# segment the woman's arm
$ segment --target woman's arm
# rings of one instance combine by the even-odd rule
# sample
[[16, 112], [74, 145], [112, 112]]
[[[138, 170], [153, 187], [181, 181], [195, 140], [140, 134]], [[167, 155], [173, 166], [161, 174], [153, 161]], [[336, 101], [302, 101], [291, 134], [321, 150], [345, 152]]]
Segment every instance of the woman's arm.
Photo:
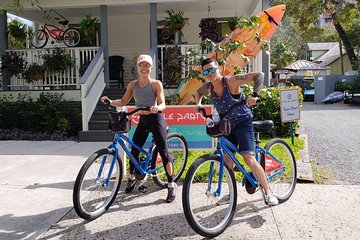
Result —
[[244, 84], [248, 84], [252, 82], [254, 83], [253, 91], [254, 95], [256, 92], [257, 96], [260, 92], [263, 86], [264, 78], [264, 73], [260, 72], [253, 72], [244, 74], [239, 74], [232, 76], [228, 77], [228, 79], [227, 80], [230, 85], [234, 85], [234, 87], [238, 87]]
[[135, 85], [134, 85], [136, 80], [132, 81], [128, 84], [127, 89], [125, 93], [121, 99], [110, 100], [107, 96], [104, 96], [100, 98], [101, 102], [105, 104], [108, 103], [113, 106], [118, 107], [122, 107], [127, 105], [133, 96], [133, 90]]
[[194, 95], [195, 95], [195, 101], [196, 107], [197, 109], [201, 107], [201, 102], [202, 98], [205, 94], [209, 92], [210, 86], [211, 83], [207, 82], [205, 83], [196, 91]]
[[154, 88], [157, 99], [157, 105], [155, 106], [151, 106], [150, 112], [152, 113], [156, 113], [159, 111], [164, 111], [166, 107], [164, 92], [163, 86], [161, 81], [157, 80], [156, 79], [153, 83]]

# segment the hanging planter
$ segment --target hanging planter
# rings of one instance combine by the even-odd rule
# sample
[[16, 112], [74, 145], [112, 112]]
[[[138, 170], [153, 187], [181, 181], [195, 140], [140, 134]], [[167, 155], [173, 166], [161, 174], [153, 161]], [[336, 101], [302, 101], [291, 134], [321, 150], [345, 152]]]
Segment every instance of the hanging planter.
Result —
[[189, 25], [189, 18], [185, 17], [184, 16], [184, 12], [182, 11], [175, 12], [172, 8], [171, 10], [166, 10], [165, 12], [169, 15], [165, 17], [165, 28], [168, 29], [170, 34], [175, 34], [176, 31], [179, 31], [180, 35], [183, 36], [182, 30], [185, 25]]
[[216, 43], [220, 41], [219, 40], [220, 33], [216, 19], [212, 18], [205, 18], [200, 21], [199, 27], [201, 28], [201, 32], [199, 34], [199, 38], [200, 36], [203, 42], [205, 39], [209, 39]]

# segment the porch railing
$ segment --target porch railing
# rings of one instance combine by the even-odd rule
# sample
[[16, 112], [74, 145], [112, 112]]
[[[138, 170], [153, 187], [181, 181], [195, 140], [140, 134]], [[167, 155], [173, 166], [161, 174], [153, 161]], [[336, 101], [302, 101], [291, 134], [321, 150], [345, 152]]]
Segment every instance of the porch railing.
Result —
[[[74, 67], [69, 70], [60, 73], [56, 73], [51, 75], [45, 75], [44, 79], [39, 80], [35, 80], [28, 82], [21, 74], [18, 76], [12, 76], [10, 79], [10, 83], [8, 86], [12, 90], [39, 90], [62, 89], [80, 89], [80, 77], [79, 69], [85, 65], [88, 65], [95, 56], [97, 52], [99, 47], [82, 47], [78, 48], [63, 48], [70, 56], [75, 62]], [[29, 65], [35, 63], [42, 65], [43, 63], [42, 55], [47, 53], [48, 49], [22, 49], [20, 50], [7, 50], [7, 52], [14, 52], [21, 56], [25, 61]], [[53, 51], [50, 48], [49, 51]]]
[[[176, 87], [179, 83], [171, 83], [172, 80], [167, 78], [166, 72], [169, 71], [174, 75], [174, 67], [176, 72], [178, 71], [180, 79], [184, 79], [188, 74], [192, 68], [194, 63], [194, 59], [190, 57], [188, 53], [190, 49], [194, 52], [201, 53], [201, 48], [199, 44], [181, 44], [177, 45], [158, 45], [159, 73], [159, 79], [163, 82], [165, 86], [174, 84]], [[179, 65], [177, 67], [173, 66], [169, 70], [167, 67], [169, 63], [169, 58], [173, 59], [180, 54], [183, 56], [187, 56], [189, 60], [187, 63], [183, 62]], [[175, 54], [174, 49], [175, 46], [177, 46], [177, 54]], [[207, 51], [202, 54], [207, 55]], [[179, 80], [178, 78], [174, 81]]]

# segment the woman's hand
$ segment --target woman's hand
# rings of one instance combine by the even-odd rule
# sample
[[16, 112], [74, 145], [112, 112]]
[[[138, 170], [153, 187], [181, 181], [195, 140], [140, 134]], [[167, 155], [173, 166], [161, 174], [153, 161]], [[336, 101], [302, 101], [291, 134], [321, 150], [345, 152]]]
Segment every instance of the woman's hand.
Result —
[[251, 106], [256, 105], [256, 103], [259, 98], [258, 97], [254, 97], [250, 96], [251, 97], [247, 97], [246, 100], [246, 104], [247, 106]]
[[195, 112], [197, 112], [198, 113], [200, 109], [204, 109], [203, 108], [201, 104], [199, 104], [195, 106]]
[[106, 96], [102, 96], [104, 97], [101, 97], [100, 101], [104, 104], [107, 105], [111, 105], [112, 101]]
[[160, 110], [158, 106], [151, 106], [150, 111], [150, 113], [158, 113], [159, 111]]

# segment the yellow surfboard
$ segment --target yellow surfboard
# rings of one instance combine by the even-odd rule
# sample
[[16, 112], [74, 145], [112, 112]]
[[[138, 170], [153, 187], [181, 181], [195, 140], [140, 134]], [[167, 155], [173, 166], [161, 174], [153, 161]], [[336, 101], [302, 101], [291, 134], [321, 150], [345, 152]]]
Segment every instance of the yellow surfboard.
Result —
[[[241, 55], [247, 56], [250, 60], [254, 58], [258, 53], [261, 49], [261, 45], [257, 41], [255, 37], [255, 32], [257, 32], [263, 40], [269, 40], [273, 35], [280, 24], [281, 21], [285, 12], [285, 5], [278, 5], [267, 9], [256, 15], [260, 17], [261, 21], [257, 29], [249, 30], [244, 28], [242, 29], [236, 29], [229, 34], [227, 38], [223, 39], [221, 43], [225, 43], [231, 40], [238, 40], [243, 43], [244, 43], [245, 47], [235, 53], [230, 54], [228, 57], [225, 70], [223, 74], [226, 75], [234, 75], [234, 69], [236, 66], [243, 67], [248, 63], [244, 62]], [[181, 100], [181, 104], [186, 104], [193, 99], [193, 95], [198, 88], [202, 86], [202, 82], [196, 78], [192, 78], [187, 81], [180, 89], [178, 92]], [[216, 53], [213, 51], [208, 54], [207, 57], [216, 59]]]

